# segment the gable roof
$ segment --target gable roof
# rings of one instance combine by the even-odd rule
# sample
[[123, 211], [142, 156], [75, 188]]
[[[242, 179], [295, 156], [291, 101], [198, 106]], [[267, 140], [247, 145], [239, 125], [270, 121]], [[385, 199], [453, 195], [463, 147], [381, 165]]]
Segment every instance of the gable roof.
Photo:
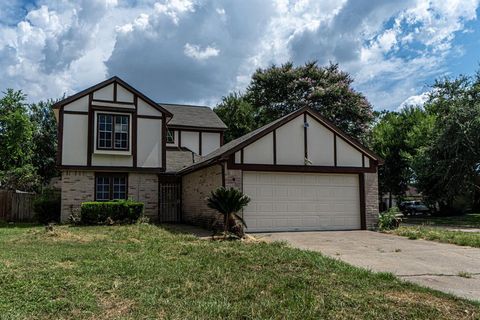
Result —
[[86, 89], [81, 91], [62, 100], [55, 103], [53, 106], [54, 109], [59, 109], [63, 106], [76, 100], [84, 96], [109, 85], [116, 82], [128, 90], [135, 94], [162, 113], [166, 114], [167, 117], [172, 117], [173, 115], [167, 110], [152, 100], [136, 89], [131, 86], [127, 83], [118, 77], [114, 75], [113, 77]]
[[218, 129], [223, 131], [227, 129], [227, 127], [224, 123], [218, 116], [210, 107], [204, 106], [185, 105], [175, 104], [157, 103], [161, 106], [173, 114], [173, 118], [167, 123], [167, 126], [188, 127], [194, 127], [214, 129]]
[[357, 140], [349, 136], [331, 122], [322, 116], [316, 111], [309, 107], [303, 107], [268, 124], [229, 142], [206, 156], [199, 162], [193, 164], [179, 171], [180, 174], [184, 174], [202, 168], [219, 161], [227, 160], [228, 157], [241, 149], [271, 132], [275, 129], [306, 112], [310, 115], [315, 118], [326, 127], [337, 134], [351, 145], [371, 158], [379, 162], [380, 164], [383, 163], [383, 159], [364, 146]]

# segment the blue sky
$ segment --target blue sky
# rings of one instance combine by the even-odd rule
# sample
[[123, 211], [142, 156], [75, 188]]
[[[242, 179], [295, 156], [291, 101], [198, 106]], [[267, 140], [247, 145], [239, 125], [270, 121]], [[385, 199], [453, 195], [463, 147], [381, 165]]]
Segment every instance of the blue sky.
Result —
[[57, 0], [11, 0], [0, 2], [0, 91], [7, 88], [22, 89], [32, 101], [69, 95], [114, 75], [119, 76], [157, 101], [214, 105], [225, 95], [234, 90], [244, 90], [255, 69], [289, 61], [299, 65], [315, 59], [321, 65], [336, 62], [355, 79], [354, 87], [365, 95], [377, 110], [395, 110], [406, 104], [422, 104], [435, 78], [462, 74], [472, 74], [480, 66], [480, 43], [479, 0], [428, 1], [424, 0], [383, 1], [377, 0], [241, 0], [81, 0], [77, 1]]

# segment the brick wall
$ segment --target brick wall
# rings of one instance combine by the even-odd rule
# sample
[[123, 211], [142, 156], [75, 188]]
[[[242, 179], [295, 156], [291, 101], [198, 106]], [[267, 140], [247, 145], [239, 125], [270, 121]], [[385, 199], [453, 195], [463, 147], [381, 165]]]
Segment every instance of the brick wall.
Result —
[[62, 171], [61, 188], [61, 222], [68, 222], [69, 217], [75, 209], [79, 209], [82, 202], [90, 201], [94, 201], [95, 175], [93, 171], [75, 171], [68, 170]]
[[236, 188], [242, 191], [243, 190], [242, 177], [242, 172], [241, 170], [229, 169], [225, 167], [225, 187], [227, 188], [231, 187]]
[[[62, 173], [61, 187], [62, 185], [61, 198], [61, 222], [68, 222], [69, 217], [75, 209], [79, 209], [82, 202], [90, 201], [94, 201], [95, 183], [95, 173], [92, 171], [82, 171], [64, 170]], [[149, 216], [152, 220], [158, 219], [158, 179], [157, 174], [137, 173], [129, 173], [128, 178], [128, 197], [138, 201], [144, 202], [145, 206], [145, 215]]]
[[166, 150], [166, 172], [175, 172], [180, 170], [194, 163], [200, 161], [201, 157], [190, 151], [180, 150]]
[[377, 172], [373, 173], [365, 173], [365, 191], [366, 221], [366, 225], [367, 229], [371, 230], [376, 228], [378, 221], [379, 208], [378, 193], [378, 173]]
[[158, 175], [149, 173], [129, 173], [128, 190], [128, 197], [134, 200], [139, 201], [144, 203], [144, 214], [149, 217], [150, 217], [151, 221], [156, 221], [158, 218]]
[[183, 222], [194, 224], [209, 228], [211, 226], [212, 220], [218, 216], [218, 214], [215, 210], [208, 208], [206, 200], [212, 190], [222, 185], [222, 170], [220, 165], [217, 164], [188, 174], [182, 177], [182, 206]]

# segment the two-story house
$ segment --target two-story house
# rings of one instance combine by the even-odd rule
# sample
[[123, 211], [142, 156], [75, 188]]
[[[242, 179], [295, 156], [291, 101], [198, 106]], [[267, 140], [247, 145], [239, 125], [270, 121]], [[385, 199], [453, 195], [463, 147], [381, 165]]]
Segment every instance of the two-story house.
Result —
[[382, 160], [371, 151], [310, 108], [302, 108], [224, 145], [223, 136], [226, 126], [209, 107], [203, 107], [157, 103], [116, 76], [61, 101], [54, 106], [59, 128], [58, 166], [62, 173], [62, 221], [66, 221], [82, 202], [132, 198], [145, 203], [145, 214], [156, 221], [184, 222], [208, 226], [216, 214], [206, 204], [206, 198], [213, 189], [222, 186], [239, 188], [252, 200], [242, 214], [250, 231], [319, 230], [344, 230], [374, 228], [378, 217], [378, 166]]

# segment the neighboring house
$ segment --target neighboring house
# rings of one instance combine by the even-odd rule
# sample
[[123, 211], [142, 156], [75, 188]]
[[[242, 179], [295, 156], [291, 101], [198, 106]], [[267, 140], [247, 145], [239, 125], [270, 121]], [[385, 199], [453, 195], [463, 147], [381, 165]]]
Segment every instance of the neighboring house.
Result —
[[206, 197], [218, 186], [237, 187], [253, 199], [243, 213], [249, 231], [316, 230], [344, 230], [373, 228], [377, 222], [378, 204], [377, 168], [380, 158], [311, 109], [303, 108], [222, 146], [225, 125], [210, 108], [156, 103], [118, 78], [114, 77], [57, 103], [55, 108], [59, 126], [59, 167], [62, 172], [62, 218], [63, 222], [84, 201], [130, 198], [145, 202], [145, 213], [155, 220], [176, 222], [180, 221], [208, 226], [217, 214], [206, 206]]

